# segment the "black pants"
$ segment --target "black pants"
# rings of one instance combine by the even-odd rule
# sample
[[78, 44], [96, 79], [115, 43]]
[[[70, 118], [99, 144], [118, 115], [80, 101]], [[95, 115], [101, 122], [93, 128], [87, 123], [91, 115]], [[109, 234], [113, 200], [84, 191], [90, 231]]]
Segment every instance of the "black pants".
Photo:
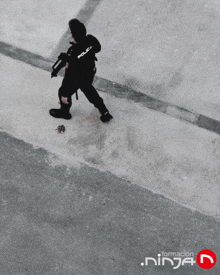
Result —
[[[71, 96], [75, 93], [76, 93], [78, 89], [82, 89], [81, 90], [85, 95], [89, 101], [91, 103], [98, 109], [101, 114], [103, 114], [107, 112], [108, 111], [104, 103], [102, 98], [101, 98], [96, 90], [93, 86], [92, 84], [94, 76], [94, 74], [88, 76], [83, 79], [84, 80], [79, 82], [75, 82], [71, 79], [66, 78], [68, 77], [64, 77], [63, 81], [58, 93], [59, 98], [61, 106], [61, 109], [65, 112], [69, 112], [70, 109], [72, 105], [72, 101]], [[62, 96], [68, 98], [68, 100], [69, 104], [64, 104], [61, 99]]]

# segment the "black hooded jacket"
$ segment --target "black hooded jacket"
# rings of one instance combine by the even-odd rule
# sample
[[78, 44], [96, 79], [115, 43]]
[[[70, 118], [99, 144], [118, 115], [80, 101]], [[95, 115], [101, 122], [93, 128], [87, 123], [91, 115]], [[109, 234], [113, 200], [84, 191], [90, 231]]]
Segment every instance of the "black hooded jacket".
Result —
[[75, 44], [71, 42], [72, 46], [68, 49], [66, 63], [67, 61], [68, 65], [65, 72], [65, 78], [66, 78], [70, 81], [79, 82], [84, 81], [84, 80], [87, 76], [92, 75], [95, 73], [95, 63], [96, 59], [95, 54], [99, 52], [101, 50], [101, 46], [99, 42], [95, 37], [91, 35], [86, 35], [83, 39], [79, 41]]

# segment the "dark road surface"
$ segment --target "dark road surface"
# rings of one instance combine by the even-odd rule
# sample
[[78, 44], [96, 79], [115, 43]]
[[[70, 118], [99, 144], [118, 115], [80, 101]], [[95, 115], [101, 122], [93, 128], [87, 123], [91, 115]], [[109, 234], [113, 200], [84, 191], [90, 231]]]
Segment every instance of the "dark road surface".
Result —
[[164, 266], [140, 266], [146, 257], [152, 257], [157, 258], [158, 253], [167, 252], [194, 252], [194, 261], [199, 251], [206, 248], [213, 250], [218, 255], [220, 251], [220, 242], [219, 238], [220, 226], [219, 222], [211, 218], [183, 207], [169, 200], [123, 180], [115, 176], [84, 165], [79, 168], [69, 168], [65, 166], [52, 166], [48, 160], [50, 153], [40, 148], [36, 148], [3, 132], [0, 132], [0, 233], [0, 275], [53, 275], [58, 274], [97, 275], [103, 275], [175, 274], [219, 274], [219, 261], [212, 270], [202, 270], [197, 264], [181, 266], [174, 270], [169, 263]]

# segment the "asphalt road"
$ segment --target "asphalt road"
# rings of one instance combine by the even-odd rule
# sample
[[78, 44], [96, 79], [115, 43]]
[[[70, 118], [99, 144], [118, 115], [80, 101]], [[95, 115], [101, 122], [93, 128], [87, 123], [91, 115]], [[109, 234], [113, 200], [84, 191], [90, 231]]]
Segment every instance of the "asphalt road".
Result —
[[99, 171], [86, 165], [71, 167], [64, 165], [54, 165], [54, 161], [58, 156], [52, 154], [41, 148], [35, 148], [31, 145], [13, 137], [4, 132], [0, 132], [0, 173], [1, 177], [0, 194], [0, 275], [31, 275], [78, 274], [82, 275], [109, 274], [125, 275], [160, 274], [219, 274], [219, 263], [207, 273], [201, 273], [203, 270], [195, 263], [192, 267], [189, 263], [175, 270], [168, 264], [162, 267], [151, 264], [147, 266], [140, 266], [146, 257], [157, 257], [158, 253], [175, 251], [184, 252], [193, 252], [195, 261], [198, 252], [206, 247], [220, 254], [220, 241], [219, 236], [220, 224], [214, 219], [183, 207], [163, 197], [119, 178], [109, 173]]

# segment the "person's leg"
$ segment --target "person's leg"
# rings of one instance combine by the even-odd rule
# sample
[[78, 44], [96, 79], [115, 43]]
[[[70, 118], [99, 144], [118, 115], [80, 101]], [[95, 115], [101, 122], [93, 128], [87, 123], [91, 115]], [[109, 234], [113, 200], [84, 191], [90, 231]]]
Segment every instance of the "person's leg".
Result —
[[96, 90], [91, 83], [92, 83], [93, 78], [92, 77], [91, 81], [83, 83], [80, 86], [80, 88], [85, 95], [89, 101], [91, 103], [98, 109], [101, 114], [101, 115], [100, 119], [104, 122], [106, 122], [113, 118], [109, 113], [108, 109], [106, 107], [102, 98], [101, 98]]
[[[63, 85], [66, 83], [64, 81], [58, 92], [58, 95], [61, 107], [60, 109], [51, 109], [49, 112], [51, 116], [58, 118], [71, 119], [70, 109], [72, 105], [72, 101], [71, 96], [73, 93], [77, 91], [77, 87], [74, 87], [72, 84], [72, 88], [69, 84], [69, 88], [67, 85]], [[66, 94], [66, 89], [69, 89], [67, 88], [72, 89], [72, 91], [71, 93], [69, 92], [70, 95], [67, 98], [68, 104], [63, 103], [61, 98], [67, 96], [64, 96], [64, 91]]]
[[71, 96], [73, 95], [68, 96], [67, 98], [68, 104], [63, 103], [61, 98], [63, 97], [63, 89], [62, 86], [59, 90], [58, 95], [61, 107], [61, 108], [64, 112], [69, 113], [69, 111], [72, 105], [72, 100]]

